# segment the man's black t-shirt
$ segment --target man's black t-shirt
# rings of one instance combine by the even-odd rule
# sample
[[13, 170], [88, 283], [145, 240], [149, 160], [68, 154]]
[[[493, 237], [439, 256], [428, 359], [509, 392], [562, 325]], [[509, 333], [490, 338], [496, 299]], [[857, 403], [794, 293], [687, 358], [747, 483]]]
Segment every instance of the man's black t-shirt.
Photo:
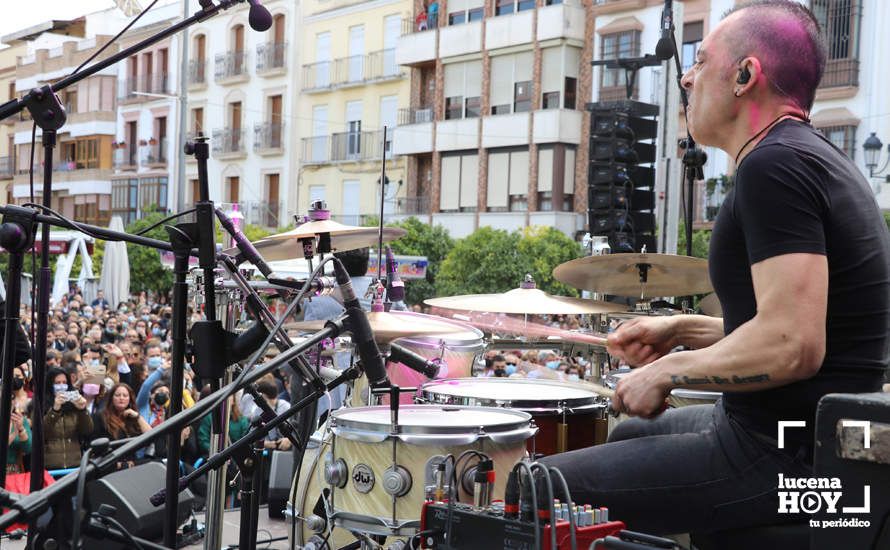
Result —
[[742, 162], [736, 173], [734, 188], [728, 193], [718, 214], [711, 239], [709, 260], [711, 280], [723, 308], [726, 335], [755, 316], [757, 309], [750, 266], [771, 257], [792, 253], [826, 254], [829, 271], [825, 358], [817, 376], [781, 387], [755, 392], [725, 392], [723, 402], [730, 415], [755, 430], [775, 438], [778, 420], [806, 420], [807, 430], [786, 430], [785, 438], [792, 443], [812, 445], [817, 401], [826, 393], [879, 391], [890, 356], [890, 235], [868, 183], [847, 157], [810, 126], [790, 119], [779, 122]]

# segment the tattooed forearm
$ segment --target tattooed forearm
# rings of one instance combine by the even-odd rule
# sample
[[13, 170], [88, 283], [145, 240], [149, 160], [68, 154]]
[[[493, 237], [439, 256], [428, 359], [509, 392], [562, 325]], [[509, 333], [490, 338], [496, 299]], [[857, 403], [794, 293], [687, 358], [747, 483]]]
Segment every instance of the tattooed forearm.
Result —
[[745, 384], [767, 382], [771, 379], [767, 373], [754, 375], [744, 377], [735, 375], [730, 378], [715, 376], [695, 378], [687, 376], [680, 376], [672, 375], [671, 380], [672, 384], [685, 386], [713, 384], [720, 385]]

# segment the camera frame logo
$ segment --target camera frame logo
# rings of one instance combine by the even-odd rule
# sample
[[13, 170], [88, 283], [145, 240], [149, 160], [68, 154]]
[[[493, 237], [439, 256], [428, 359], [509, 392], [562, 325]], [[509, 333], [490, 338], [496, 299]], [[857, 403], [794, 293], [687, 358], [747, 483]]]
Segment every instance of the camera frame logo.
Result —
[[[840, 479], [836, 477], [817, 477], [787, 478], [781, 473], [778, 473], [778, 514], [839, 514], [844, 516], [870, 513], [870, 485], [862, 485], [862, 506], [842, 506], [838, 512], [838, 504], [845, 492]], [[809, 520], [810, 527], [819, 528], [848, 527], [870, 527], [870, 522], [856, 517], [841, 517], [837, 519]], [[869, 449], [871, 445], [871, 425], [870, 421], [850, 420], [840, 420], [841, 430], [852, 429], [863, 430], [863, 449]], [[785, 449], [785, 430], [789, 428], [806, 428], [806, 421], [778, 421], [778, 449]]]

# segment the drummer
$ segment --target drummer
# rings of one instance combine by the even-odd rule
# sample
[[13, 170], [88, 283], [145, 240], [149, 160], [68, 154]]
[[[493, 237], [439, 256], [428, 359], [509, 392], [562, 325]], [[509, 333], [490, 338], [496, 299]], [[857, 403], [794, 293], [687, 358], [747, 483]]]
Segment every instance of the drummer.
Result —
[[[701, 144], [719, 147], [736, 160], [735, 184], [720, 209], [710, 241], [710, 276], [723, 308], [724, 319], [687, 315], [638, 318], [625, 323], [608, 338], [608, 350], [637, 367], [619, 382], [611, 407], [638, 418], [618, 424], [607, 444], [550, 457], [543, 462], [559, 468], [568, 480], [574, 500], [608, 507], [633, 530], [662, 534], [706, 532], [807, 520], [804, 516], [778, 514], [778, 478], [812, 478], [816, 404], [828, 392], [853, 393], [879, 391], [888, 362], [890, 326], [890, 237], [867, 181], [848, 157], [808, 124], [808, 113], [825, 66], [825, 47], [816, 18], [803, 4], [788, 0], [773, 0], [738, 6], [702, 41], [695, 63], [681, 81], [690, 94], [689, 129]], [[658, 415], [671, 389], [680, 387], [725, 392], [718, 404], [677, 408]], [[776, 443], [778, 421], [805, 421], [805, 428], [785, 429], [783, 449]], [[692, 351], [669, 352], [679, 344]]]

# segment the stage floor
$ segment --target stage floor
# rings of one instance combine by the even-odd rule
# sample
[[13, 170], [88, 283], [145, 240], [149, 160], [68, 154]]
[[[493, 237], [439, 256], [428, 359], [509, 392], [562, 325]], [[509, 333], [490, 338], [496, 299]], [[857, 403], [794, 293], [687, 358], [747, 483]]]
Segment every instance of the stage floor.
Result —
[[[262, 549], [283, 550], [289, 548], [287, 540], [274, 542], [270, 545], [261, 542], [271, 538], [275, 538], [287, 536], [289, 525], [284, 519], [269, 519], [266, 507], [262, 506], [259, 511], [258, 532], [257, 540], [262, 543], [257, 546]], [[223, 549], [229, 545], [237, 545], [239, 537], [240, 512], [236, 510], [227, 510], [224, 517], [223, 538]], [[8, 541], [4, 539], [0, 545], [3, 550], [23, 550], [25, 546], [25, 539], [14, 541]], [[203, 540], [195, 544], [183, 547], [189, 550], [196, 550], [203, 549]], [[203, 512], [195, 514], [199, 522], [203, 522]]]

